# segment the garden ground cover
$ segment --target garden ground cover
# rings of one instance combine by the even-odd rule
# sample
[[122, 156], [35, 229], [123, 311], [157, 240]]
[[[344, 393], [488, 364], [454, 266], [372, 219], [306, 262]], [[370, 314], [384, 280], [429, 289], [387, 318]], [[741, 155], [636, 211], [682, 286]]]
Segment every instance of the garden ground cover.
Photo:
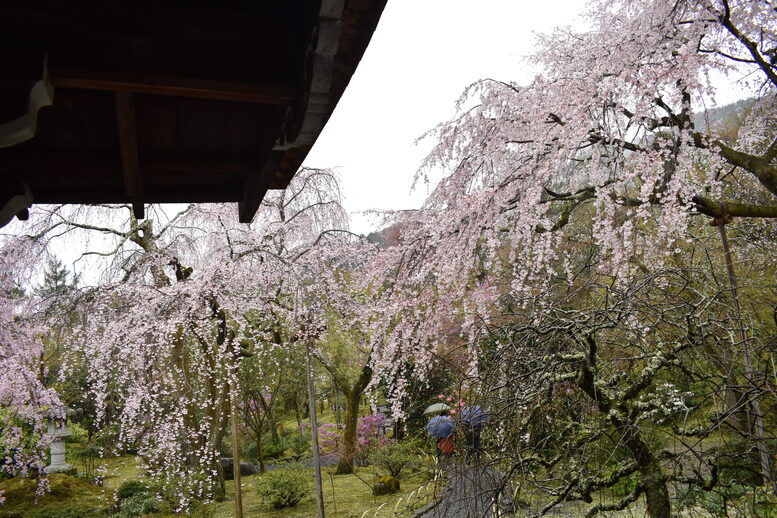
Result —
[[[34, 496], [35, 482], [16, 478], [0, 482], [0, 490], [4, 490], [8, 502], [0, 508], [0, 518], [32, 518], [49, 508], [81, 510], [85, 513], [108, 508], [113, 493], [124, 481], [143, 478], [133, 456], [125, 456], [103, 459], [98, 462], [105, 467], [105, 487], [100, 488], [77, 478], [64, 475], [51, 475], [52, 492], [36, 501]], [[322, 469], [325, 508], [327, 515], [335, 518], [388, 517], [396, 518], [409, 516], [417, 509], [428, 503], [441, 488], [430, 481], [425, 473], [417, 473], [401, 478], [401, 491], [392, 495], [374, 496], [368, 484], [372, 484], [375, 474], [371, 467], [361, 468], [353, 475], [332, 475], [333, 469]], [[256, 489], [262, 474], [242, 479], [244, 512], [246, 516], [265, 516], [284, 517], [313, 516], [316, 512], [315, 494], [314, 490], [295, 507], [277, 510], [262, 503]], [[154, 518], [179, 518], [183, 517], [214, 518], [225, 518], [234, 516], [234, 481], [226, 481], [227, 497], [226, 501], [202, 505], [191, 512], [176, 514], [154, 514]], [[313, 488], [313, 468], [308, 468]]]

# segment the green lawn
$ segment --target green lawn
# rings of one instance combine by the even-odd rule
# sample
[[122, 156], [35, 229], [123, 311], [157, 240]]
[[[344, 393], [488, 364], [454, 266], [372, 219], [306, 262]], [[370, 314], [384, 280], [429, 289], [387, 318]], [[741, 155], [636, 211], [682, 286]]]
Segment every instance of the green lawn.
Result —
[[[401, 479], [401, 491], [392, 495], [372, 496], [372, 489], [367, 485], [372, 483], [374, 474], [369, 468], [363, 468], [353, 475], [343, 475], [333, 476], [329, 469], [322, 470], [324, 505], [327, 517], [342, 518], [381, 517], [403, 517], [411, 515], [413, 511], [429, 502], [434, 494], [435, 486], [426, 476], [419, 474]], [[281, 510], [276, 510], [261, 503], [256, 491], [256, 485], [262, 475], [243, 478], [243, 500], [246, 516], [266, 516], [280, 517], [315, 516], [317, 510], [314, 491], [295, 507]], [[234, 515], [234, 483], [230, 480], [227, 484], [228, 501], [209, 505], [214, 511], [214, 518], [226, 518]], [[310, 474], [312, 488], [314, 475], [311, 467]]]

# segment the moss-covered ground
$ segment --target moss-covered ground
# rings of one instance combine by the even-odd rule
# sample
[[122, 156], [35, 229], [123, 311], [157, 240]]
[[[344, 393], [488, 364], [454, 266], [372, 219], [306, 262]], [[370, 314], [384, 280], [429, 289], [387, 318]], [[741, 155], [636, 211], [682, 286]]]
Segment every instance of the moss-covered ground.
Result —
[[[12, 479], [0, 482], [0, 491], [4, 491], [7, 503], [0, 507], [0, 518], [34, 518], [38, 515], [54, 518], [59, 516], [52, 509], [62, 510], [62, 517], [70, 518], [91, 517], [97, 512], [107, 510], [113, 501], [113, 493], [125, 480], [142, 479], [142, 473], [132, 455], [98, 460], [99, 469], [104, 475], [105, 487], [98, 487], [78, 478], [58, 474], [50, 476], [51, 492], [35, 499], [35, 482], [30, 480]], [[365, 467], [350, 475], [332, 475], [333, 468], [322, 469], [324, 503], [327, 516], [337, 518], [389, 518], [410, 516], [414, 511], [429, 502], [439, 489], [434, 482], [429, 482], [427, 473], [411, 473], [401, 478], [401, 490], [396, 494], [373, 497], [371, 487], [375, 474], [373, 468]], [[244, 516], [249, 517], [298, 517], [316, 516], [315, 492], [313, 491], [295, 507], [277, 510], [263, 503], [257, 493], [257, 485], [262, 478], [262, 474], [242, 478]], [[233, 481], [226, 481], [227, 497], [225, 501], [203, 505], [191, 512], [176, 514], [152, 515], [156, 517], [172, 518], [195, 516], [199, 517], [225, 518], [234, 516], [234, 502], [235, 486]], [[312, 489], [313, 485], [313, 469], [309, 468]]]
[[[327, 517], [341, 518], [382, 517], [403, 517], [412, 515], [413, 511], [429, 502], [435, 491], [435, 485], [425, 476], [419, 474], [401, 479], [401, 491], [392, 495], [374, 496], [368, 484], [372, 484], [374, 475], [367, 467], [352, 475], [341, 475], [335, 476], [327, 469], [322, 470], [324, 506]], [[256, 485], [260, 479], [261, 475], [243, 478], [243, 502], [246, 516], [267, 516], [288, 518], [316, 516], [316, 503], [315, 495], [313, 491], [295, 507], [277, 510], [262, 503], [256, 491]], [[209, 505], [213, 512], [214, 518], [226, 518], [234, 516], [234, 484], [230, 481], [227, 486], [228, 501]], [[311, 481], [314, 470], [310, 469]]]
[[35, 480], [14, 478], [0, 482], [0, 488], [6, 501], [0, 508], [0, 518], [34, 518], [39, 515], [54, 518], [85, 518], [98, 515], [108, 508], [113, 492], [108, 488], [100, 488], [84, 480], [67, 475], [59, 474], [53, 474], [48, 477], [50, 490], [40, 495], [36, 494], [37, 484]]

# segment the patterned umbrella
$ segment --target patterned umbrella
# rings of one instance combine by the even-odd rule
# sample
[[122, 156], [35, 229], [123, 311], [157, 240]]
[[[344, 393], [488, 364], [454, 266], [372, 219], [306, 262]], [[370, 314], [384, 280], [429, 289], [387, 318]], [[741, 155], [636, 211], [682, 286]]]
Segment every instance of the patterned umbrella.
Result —
[[450, 417], [444, 416], [435, 416], [430, 419], [426, 427], [427, 432], [432, 436], [438, 438], [444, 438], [449, 436], [455, 428], [455, 424]]

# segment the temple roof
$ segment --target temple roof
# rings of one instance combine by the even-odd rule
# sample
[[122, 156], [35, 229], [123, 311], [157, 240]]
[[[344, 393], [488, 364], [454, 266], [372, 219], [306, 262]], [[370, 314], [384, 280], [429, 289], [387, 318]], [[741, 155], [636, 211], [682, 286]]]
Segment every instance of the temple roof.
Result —
[[187, 202], [238, 202], [240, 221], [250, 222], [267, 190], [286, 187], [315, 141], [350, 80], [376, 26], [386, 0], [157, 0], [55, 0], [33, 1], [5, 1], [0, 8], [0, 45], [5, 65], [0, 72], [0, 213], [0, 227], [17, 214], [23, 218], [30, 203], [131, 203], [140, 218], [146, 203]]

